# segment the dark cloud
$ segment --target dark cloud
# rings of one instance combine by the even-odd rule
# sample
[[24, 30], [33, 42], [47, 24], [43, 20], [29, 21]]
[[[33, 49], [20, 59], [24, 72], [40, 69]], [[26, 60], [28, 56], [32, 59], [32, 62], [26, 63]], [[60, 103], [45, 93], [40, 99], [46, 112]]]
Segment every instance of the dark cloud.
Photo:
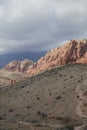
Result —
[[87, 34], [87, 15], [86, 17], [87, 7], [86, 9], [87, 1], [85, 0], [49, 0], [22, 0], [0, 0], [0, 52], [9, 52], [28, 51], [38, 51], [50, 49], [58, 46], [65, 41], [69, 40], [70, 39], [79, 39], [86, 38]]

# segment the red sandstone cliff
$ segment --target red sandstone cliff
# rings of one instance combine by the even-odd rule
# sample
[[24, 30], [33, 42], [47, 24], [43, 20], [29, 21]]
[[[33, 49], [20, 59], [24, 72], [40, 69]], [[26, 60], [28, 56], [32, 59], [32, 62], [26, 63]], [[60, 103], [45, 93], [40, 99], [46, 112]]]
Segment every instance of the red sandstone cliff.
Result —
[[19, 61], [14, 61], [10, 63], [4, 67], [6, 70], [17, 71], [30, 73], [28, 74], [31, 75], [39, 73], [43, 71], [51, 69], [51, 68], [60, 66], [71, 63], [83, 63], [87, 64], [87, 40], [72, 40], [68, 42], [64, 45], [60, 47], [53, 49], [47, 53], [44, 57], [40, 58], [36, 63], [31, 62], [33, 61], [25, 60], [21, 62]]
[[26, 59], [22, 61], [16, 61], [16, 60], [11, 62], [4, 67], [5, 70], [12, 71], [25, 72], [26, 72], [33, 63], [34, 62], [27, 59]]
[[60, 66], [71, 63], [87, 63], [87, 40], [72, 40], [70, 41], [64, 45], [60, 47], [54, 49], [48, 52], [45, 56], [40, 59], [35, 63], [31, 66], [27, 72], [32, 75], [32, 74], [36, 74], [42, 71], [50, 69], [54, 67]]

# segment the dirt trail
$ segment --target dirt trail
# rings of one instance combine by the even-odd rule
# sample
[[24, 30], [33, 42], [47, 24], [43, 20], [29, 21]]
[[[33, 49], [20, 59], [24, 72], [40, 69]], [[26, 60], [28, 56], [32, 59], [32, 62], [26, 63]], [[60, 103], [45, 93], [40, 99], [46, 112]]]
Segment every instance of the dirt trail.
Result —
[[[83, 118], [87, 118], [87, 116], [83, 114], [80, 107], [82, 104], [82, 100], [87, 100], [87, 99], [83, 97], [82, 93], [80, 91], [80, 86], [77, 86], [76, 93], [79, 93], [79, 98], [80, 98], [77, 105], [76, 110], [76, 112], [78, 116]], [[85, 126], [87, 126], [87, 124], [85, 124], [81, 126], [77, 126], [73, 129], [76, 130], [80, 130]], [[81, 100], [80, 101], [80, 99], [81, 99]]]

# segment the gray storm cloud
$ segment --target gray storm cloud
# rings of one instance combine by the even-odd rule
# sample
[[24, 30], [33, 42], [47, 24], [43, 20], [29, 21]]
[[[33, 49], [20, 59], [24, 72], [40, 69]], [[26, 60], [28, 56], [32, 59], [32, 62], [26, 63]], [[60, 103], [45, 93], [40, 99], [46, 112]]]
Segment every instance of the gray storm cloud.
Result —
[[86, 38], [87, 34], [87, 13], [86, 15], [87, 10], [86, 5], [87, 5], [87, 1], [85, 0], [0, 0], [0, 51], [1, 53], [10, 52], [14, 52], [37, 51], [48, 50], [50, 49], [58, 46], [65, 41], [69, 40], [70, 39], [77, 39]]

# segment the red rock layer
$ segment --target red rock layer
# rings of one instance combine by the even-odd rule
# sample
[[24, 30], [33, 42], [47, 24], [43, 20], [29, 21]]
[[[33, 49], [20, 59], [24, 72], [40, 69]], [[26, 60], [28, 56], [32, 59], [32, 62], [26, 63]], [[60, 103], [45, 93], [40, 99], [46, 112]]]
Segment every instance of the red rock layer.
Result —
[[64, 45], [60, 47], [54, 49], [48, 52], [45, 56], [40, 59], [30, 67], [28, 71], [27, 71], [30, 75], [35, 74], [36, 74], [43, 71], [48, 70], [54, 67], [60, 66], [71, 63], [87, 63], [87, 40], [72, 40], [70, 41]]
[[8, 64], [4, 67], [4, 69], [9, 71], [13, 71], [16, 72], [14, 71], [22, 72], [26, 72], [33, 63], [34, 62], [26, 59], [22, 61], [13, 61]]

